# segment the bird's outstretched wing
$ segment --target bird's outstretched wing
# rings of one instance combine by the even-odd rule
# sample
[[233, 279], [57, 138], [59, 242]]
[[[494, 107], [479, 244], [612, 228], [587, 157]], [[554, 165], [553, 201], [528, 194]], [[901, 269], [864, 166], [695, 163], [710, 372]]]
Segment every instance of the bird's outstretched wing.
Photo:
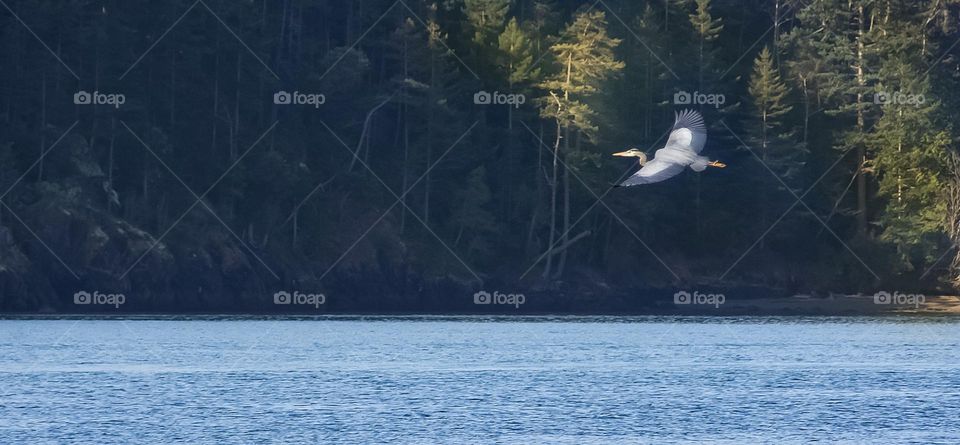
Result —
[[675, 115], [675, 123], [664, 148], [687, 150], [691, 150], [695, 153], [700, 153], [704, 146], [707, 139], [706, 129], [702, 115], [698, 111], [687, 109]]
[[659, 182], [665, 180], [678, 174], [683, 171], [684, 166], [655, 158], [648, 162], [638, 171], [621, 183], [620, 186], [630, 186], [642, 184], [647, 184]]

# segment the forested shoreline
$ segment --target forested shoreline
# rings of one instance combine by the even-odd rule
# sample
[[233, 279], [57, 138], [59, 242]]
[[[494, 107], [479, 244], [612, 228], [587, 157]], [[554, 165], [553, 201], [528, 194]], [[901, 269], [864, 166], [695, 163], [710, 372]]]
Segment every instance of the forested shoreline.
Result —
[[[629, 300], [686, 289], [709, 289], [758, 296], [909, 291], [948, 294], [960, 284], [960, 127], [960, 0], [736, 0], [576, 1], [538, 0], [176, 1], [8, 0], [0, 15], [0, 311], [76, 312], [75, 293], [125, 294], [128, 307], [143, 311], [270, 311], [277, 291], [322, 295], [353, 311], [458, 310], [479, 290], [556, 296], [537, 308], [596, 308], [645, 307]], [[728, 167], [684, 174], [663, 183], [624, 188], [610, 186], [637, 169], [636, 161], [609, 155], [633, 146], [651, 154], [664, 143], [676, 112], [690, 107], [704, 114], [710, 136], [703, 153]]]

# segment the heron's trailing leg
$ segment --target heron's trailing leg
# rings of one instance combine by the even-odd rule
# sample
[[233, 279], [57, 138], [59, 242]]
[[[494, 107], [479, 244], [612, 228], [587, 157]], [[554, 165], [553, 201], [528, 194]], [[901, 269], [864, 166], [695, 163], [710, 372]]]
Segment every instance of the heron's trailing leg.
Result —
[[707, 165], [713, 167], [721, 168], [725, 168], [726, 166], [727, 165], [719, 161], [712, 161], [707, 164]]

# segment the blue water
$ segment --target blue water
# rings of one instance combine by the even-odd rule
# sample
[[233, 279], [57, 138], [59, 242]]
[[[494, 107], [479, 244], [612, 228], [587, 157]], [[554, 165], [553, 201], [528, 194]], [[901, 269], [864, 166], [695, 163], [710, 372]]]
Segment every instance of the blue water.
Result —
[[299, 320], [0, 320], [0, 443], [262, 443], [266, 442], [405, 443], [807, 443], [816, 440], [857, 443], [960, 443], [960, 324], [957, 320], [906, 318], [526, 318], [410, 318]]

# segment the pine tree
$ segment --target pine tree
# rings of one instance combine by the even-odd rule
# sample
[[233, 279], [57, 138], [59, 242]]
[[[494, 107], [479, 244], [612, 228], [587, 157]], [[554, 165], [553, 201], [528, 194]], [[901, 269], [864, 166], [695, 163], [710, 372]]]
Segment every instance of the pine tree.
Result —
[[952, 144], [951, 135], [939, 125], [935, 118], [936, 102], [919, 106], [887, 104], [871, 138], [877, 148], [875, 168], [878, 179], [878, 194], [887, 201], [879, 220], [881, 230], [879, 239], [894, 243], [900, 255], [900, 264], [908, 270], [922, 268], [936, 260], [939, 252], [948, 247], [943, 245], [942, 235], [946, 230], [947, 200], [943, 192], [947, 186], [946, 174], [949, 170], [949, 151]]
[[[606, 15], [601, 11], [592, 10], [577, 13], [573, 21], [561, 34], [559, 41], [552, 45], [550, 49], [553, 59], [553, 69], [539, 86], [549, 94], [541, 99], [541, 117], [555, 122], [555, 132], [553, 147], [551, 194], [551, 220], [547, 261], [543, 276], [559, 277], [565, 267], [566, 249], [562, 251], [560, 260], [555, 271], [552, 271], [556, 233], [558, 189], [560, 183], [559, 170], [562, 141], [565, 165], [575, 168], [585, 161], [596, 161], [596, 154], [580, 150], [575, 153], [571, 150], [570, 141], [575, 138], [593, 142], [597, 141], [598, 121], [597, 111], [586, 101], [598, 95], [603, 83], [621, 74], [624, 64], [615, 57], [614, 50], [621, 41], [608, 35]], [[564, 169], [564, 185], [562, 228], [559, 242], [565, 245], [569, 235], [570, 215], [570, 181], [568, 169]]]
[[[710, 0], [696, 0], [696, 11], [688, 17], [693, 28], [696, 66], [696, 91], [708, 94], [718, 94], [716, 83], [713, 79], [719, 79], [720, 75], [713, 75], [717, 70], [717, 51], [716, 42], [723, 28], [722, 19], [714, 18], [710, 11]], [[703, 227], [702, 219], [701, 182], [701, 177], [697, 175], [695, 181], [695, 228], [697, 237], [699, 240]], [[703, 109], [703, 103], [699, 108]]]
[[628, 92], [628, 99], [627, 104], [631, 109], [626, 115], [634, 127], [637, 121], [637, 116], [632, 110], [638, 110], [641, 117], [640, 122], [640, 135], [645, 139], [659, 136], [652, 134], [654, 115], [661, 100], [668, 95], [666, 91], [667, 82], [663, 82], [669, 75], [663, 64], [658, 58], [668, 46], [665, 42], [663, 32], [658, 22], [659, 17], [652, 7], [648, 3], [636, 20], [633, 28], [644, 44], [634, 43], [631, 57], [627, 62], [624, 85]]
[[[499, 37], [500, 65], [505, 72], [510, 94], [528, 94], [531, 81], [540, 77], [540, 68], [533, 65], [534, 61], [534, 51], [531, 41], [524, 30], [519, 25], [513, 17]], [[508, 107], [508, 130], [513, 128], [513, 107]]]
[[762, 231], [769, 226], [771, 218], [771, 191], [782, 188], [782, 184], [765, 171], [768, 167], [796, 193], [800, 192], [797, 187], [806, 152], [804, 145], [795, 140], [795, 132], [788, 126], [787, 117], [793, 107], [788, 103], [789, 89], [781, 78], [768, 47], [764, 47], [755, 61], [748, 88], [751, 106], [751, 117], [746, 126], [750, 148], [766, 167], [760, 168], [757, 174], [759, 190], [760, 226]]
[[871, 134], [871, 141], [876, 153], [873, 165], [878, 184], [878, 195], [886, 202], [879, 219], [880, 239], [894, 244], [900, 256], [899, 266], [907, 270], [925, 268], [938, 258], [939, 252], [948, 247], [944, 245], [942, 234], [950, 232], [947, 218], [948, 200], [944, 190], [949, 187], [950, 153], [954, 138], [941, 116], [942, 105], [932, 92], [930, 77], [921, 76], [928, 68], [931, 53], [935, 52], [928, 40], [927, 31], [918, 25], [926, 11], [918, 5], [903, 4], [890, 11], [884, 37], [878, 40], [877, 48], [882, 54], [877, 87], [879, 94], [876, 106], [882, 114]]
[[538, 77], [541, 69], [533, 65], [534, 59], [534, 51], [531, 40], [527, 34], [519, 25], [515, 17], [508, 22], [506, 27], [499, 37], [499, 47], [501, 55], [501, 65], [506, 70], [508, 83], [511, 88], [518, 84], [522, 84]]
[[[869, 125], [875, 117], [871, 112], [870, 103], [872, 99], [878, 55], [874, 46], [881, 20], [877, 20], [871, 0], [818, 0], [806, 5], [797, 15], [802, 24], [794, 29], [796, 36], [790, 39], [800, 48], [798, 52], [819, 61], [814, 84], [819, 87], [818, 93], [825, 102], [826, 111], [828, 115], [852, 121], [852, 125], [844, 126], [840, 132], [838, 148], [841, 152], [855, 151], [852, 173], [856, 186], [854, 211], [858, 235], [867, 235], [868, 223], [870, 216], [868, 206], [870, 195], [868, 176], [870, 169], [872, 150], [867, 144]], [[841, 191], [838, 202], [843, 199], [845, 191]], [[841, 179], [840, 184], [847, 183]]]
[[722, 20], [711, 15], [710, 10], [710, 0], [696, 0], [696, 12], [688, 17], [694, 30], [697, 66], [697, 88], [702, 92], [711, 86], [706, 84], [706, 74], [715, 69], [716, 49], [713, 44], [718, 39], [723, 28]]
[[594, 11], [577, 13], [573, 22], [562, 33], [559, 41], [550, 47], [553, 58], [553, 70], [539, 86], [550, 95], [541, 99], [541, 115], [546, 118], [555, 119], [562, 128], [579, 132], [592, 141], [596, 140], [598, 127], [596, 112], [585, 100], [597, 94], [602, 83], [621, 74], [624, 64], [615, 57], [614, 50], [622, 41], [607, 34], [607, 19], [603, 11]]
[[493, 44], [496, 37], [501, 31], [506, 21], [507, 14], [511, 6], [512, 0], [464, 0], [464, 11], [468, 21], [469, 25], [473, 32], [473, 41], [476, 45], [483, 46], [487, 46]]
[[422, 166], [418, 169], [411, 169], [414, 177], [419, 175], [416, 171], [426, 171], [427, 175], [421, 183], [422, 191], [421, 204], [423, 209], [422, 220], [430, 222], [431, 201], [436, 172], [427, 170], [441, 150], [445, 149], [461, 136], [468, 123], [451, 105], [450, 98], [465, 95], [461, 75], [452, 54], [445, 43], [447, 37], [440, 30], [439, 25], [430, 18], [425, 30], [411, 19], [406, 19], [401, 27], [394, 34], [394, 40], [404, 45], [402, 76], [393, 80], [401, 90], [400, 100], [403, 105], [404, 164], [418, 163]]
[[497, 55], [497, 38], [503, 30], [512, 0], [464, 0], [464, 11], [467, 21], [465, 30], [473, 35], [469, 38], [472, 43], [471, 55], [469, 59], [482, 79], [490, 79], [495, 77], [495, 72], [489, 68], [495, 66]]

